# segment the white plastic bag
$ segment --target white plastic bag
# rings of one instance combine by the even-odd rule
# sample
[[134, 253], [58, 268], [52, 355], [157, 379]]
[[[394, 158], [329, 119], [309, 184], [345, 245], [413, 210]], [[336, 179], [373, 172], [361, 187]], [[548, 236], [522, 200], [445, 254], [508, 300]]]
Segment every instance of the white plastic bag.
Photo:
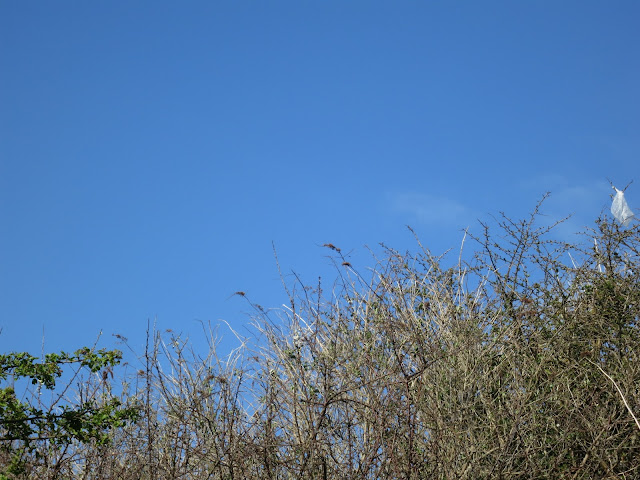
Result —
[[614, 217], [624, 226], [628, 226], [634, 216], [634, 214], [629, 207], [624, 197], [624, 192], [613, 187], [616, 191], [616, 195], [614, 196], [611, 211]]

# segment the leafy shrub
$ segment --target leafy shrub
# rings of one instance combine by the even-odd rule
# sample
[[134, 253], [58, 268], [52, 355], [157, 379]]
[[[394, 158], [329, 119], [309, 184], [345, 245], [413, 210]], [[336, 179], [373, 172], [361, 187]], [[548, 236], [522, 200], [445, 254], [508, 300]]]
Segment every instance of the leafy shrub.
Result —
[[[41, 464], [46, 465], [54, 477], [62, 464], [46, 454], [50, 451], [65, 450], [75, 442], [91, 443], [104, 446], [110, 442], [110, 429], [121, 427], [137, 418], [137, 409], [123, 407], [119, 399], [104, 392], [100, 395], [93, 394], [76, 402], [66, 402], [64, 395], [69, 386], [63, 389], [49, 405], [43, 405], [39, 397], [41, 387], [54, 391], [58, 379], [63, 375], [63, 366], [77, 367], [74, 379], [83, 368], [95, 373], [102, 371], [102, 379], [105, 383], [114, 366], [121, 360], [121, 352], [83, 348], [73, 353], [47, 354], [42, 362], [27, 353], [12, 353], [0, 355], [0, 381], [11, 384], [0, 389], [0, 441], [6, 465], [0, 474], [0, 478], [28, 473]], [[21, 379], [28, 379], [30, 384], [37, 389], [31, 402], [18, 399], [14, 384]]]

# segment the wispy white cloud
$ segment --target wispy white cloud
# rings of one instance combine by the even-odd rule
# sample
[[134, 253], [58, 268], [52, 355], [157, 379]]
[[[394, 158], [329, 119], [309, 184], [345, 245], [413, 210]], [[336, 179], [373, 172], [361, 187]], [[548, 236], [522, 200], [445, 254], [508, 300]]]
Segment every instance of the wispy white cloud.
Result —
[[[549, 225], [569, 217], [554, 229], [554, 236], [570, 242], [576, 241], [576, 234], [594, 226], [594, 220], [603, 213], [609, 216], [613, 191], [607, 179], [577, 180], [553, 174], [529, 177], [518, 181], [504, 189], [504, 199], [493, 196], [491, 200], [481, 195], [474, 197], [472, 192], [458, 192], [452, 191], [448, 194], [416, 192], [397, 192], [387, 193], [386, 200], [388, 211], [412, 226], [426, 225], [460, 229], [470, 227], [472, 232], [478, 228], [478, 219], [492, 223], [491, 219], [498, 217], [502, 211], [513, 219], [526, 218], [535, 204], [545, 192], [551, 193], [540, 209], [539, 225]], [[640, 212], [640, 208], [634, 208], [633, 198], [640, 198], [640, 187], [634, 197], [633, 184], [628, 191], [628, 203], [637, 216]]]
[[551, 194], [545, 206], [549, 210], [563, 215], [572, 214], [585, 217], [594, 220], [610, 203], [610, 196], [613, 192], [608, 182], [604, 179], [587, 182], [576, 182], [557, 176], [550, 176], [533, 179], [528, 182], [530, 188], [542, 187]]
[[551, 194], [544, 204], [541, 210], [548, 222], [552, 223], [570, 215], [572, 216], [556, 228], [556, 234], [568, 240], [577, 233], [594, 226], [595, 219], [602, 214], [610, 215], [610, 210], [613, 191], [607, 179], [596, 179], [588, 181], [578, 181], [558, 175], [549, 174], [533, 177], [522, 182], [522, 191], [547, 191]]
[[437, 195], [415, 192], [401, 192], [399, 193], [389, 193], [387, 196], [389, 208], [396, 213], [407, 215], [410, 222], [415, 222], [422, 224], [448, 226], [465, 227], [474, 222], [476, 217], [470, 208], [462, 203], [450, 197], [441, 195]]

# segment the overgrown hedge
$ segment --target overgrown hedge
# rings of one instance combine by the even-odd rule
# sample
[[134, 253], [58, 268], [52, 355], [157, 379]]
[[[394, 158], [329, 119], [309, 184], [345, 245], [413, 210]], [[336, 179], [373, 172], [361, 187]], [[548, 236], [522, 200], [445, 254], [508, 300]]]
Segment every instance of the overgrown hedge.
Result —
[[[419, 244], [418, 253], [401, 253], [388, 248], [373, 270], [361, 273], [331, 244], [338, 280], [330, 286], [288, 285], [290, 305], [274, 312], [255, 305], [254, 321], [262, 337], [243, 343], [228, 359], [217, 358], [213, 336], [210, 351], [203, 357], [192, 351], [188, 341], [169, 333], [151, 333], [140, 371], [117, 379], [121, 404], [140, 408], [140, 420], [110, 431], [110, 443], [77, 442], [64, 450], [44, 441], [28, 461], [24, 478], [215, 479], [432, 479], [640, 478], [640, 409], [640, 284], [639, 227], [621, 228], [603, 217], [573, 245], [553, 240], [552, 228], [536, 226], [537, 209], [529, 219], [515, 222], [503, 217], [474, 237], [466, 234], [463, 251], [437, 258]], [[105, 377], [89, 376], [87, 382], [105, 382]], [[104, 389], [94, 389], [97, 401]]]

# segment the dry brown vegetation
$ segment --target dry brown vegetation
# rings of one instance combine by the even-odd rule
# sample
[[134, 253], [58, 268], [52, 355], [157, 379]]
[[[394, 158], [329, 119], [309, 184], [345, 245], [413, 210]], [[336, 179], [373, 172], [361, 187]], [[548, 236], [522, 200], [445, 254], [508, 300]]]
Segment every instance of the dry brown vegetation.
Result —
[[[229, 358], [218, 358], [213, 335], [205, 357], [192, 350], [188, 341], [169, 333], [151, 332], [140, 370], [119, 380], [117, 391], [123, 403], [141, 408], [139, 422], [112, 431], [111, 443], [102, 446], [78, 443], [62, 451], [42, 441], [39, 456], [30, 458], [24, 478], [123, 479], [423, 479], [640, 478], [640, 426], [634, 416], [640, 415], [639, 228], [622, 229], [602, 217], [576, 246], [552, 240], [548, 228], [536, 227], [537, 212], [520, 223], [502, 217], [476, 237], [467, 236], [464, 248], [477, 251], [471, 260], [451, 262], [421, 247], [416, 255], [389, 250], [366, 277], [356, 271], [338, 249], [332, 250], [339, 278], [330, 290], [296, 284], [289, 286], [290, 305], [286, 309], [266, 311], [254, 304], [260, 339], [241, 345]], [[107, 388], [103, 377], [90, 377], [82, 390], [99, 398]]]

